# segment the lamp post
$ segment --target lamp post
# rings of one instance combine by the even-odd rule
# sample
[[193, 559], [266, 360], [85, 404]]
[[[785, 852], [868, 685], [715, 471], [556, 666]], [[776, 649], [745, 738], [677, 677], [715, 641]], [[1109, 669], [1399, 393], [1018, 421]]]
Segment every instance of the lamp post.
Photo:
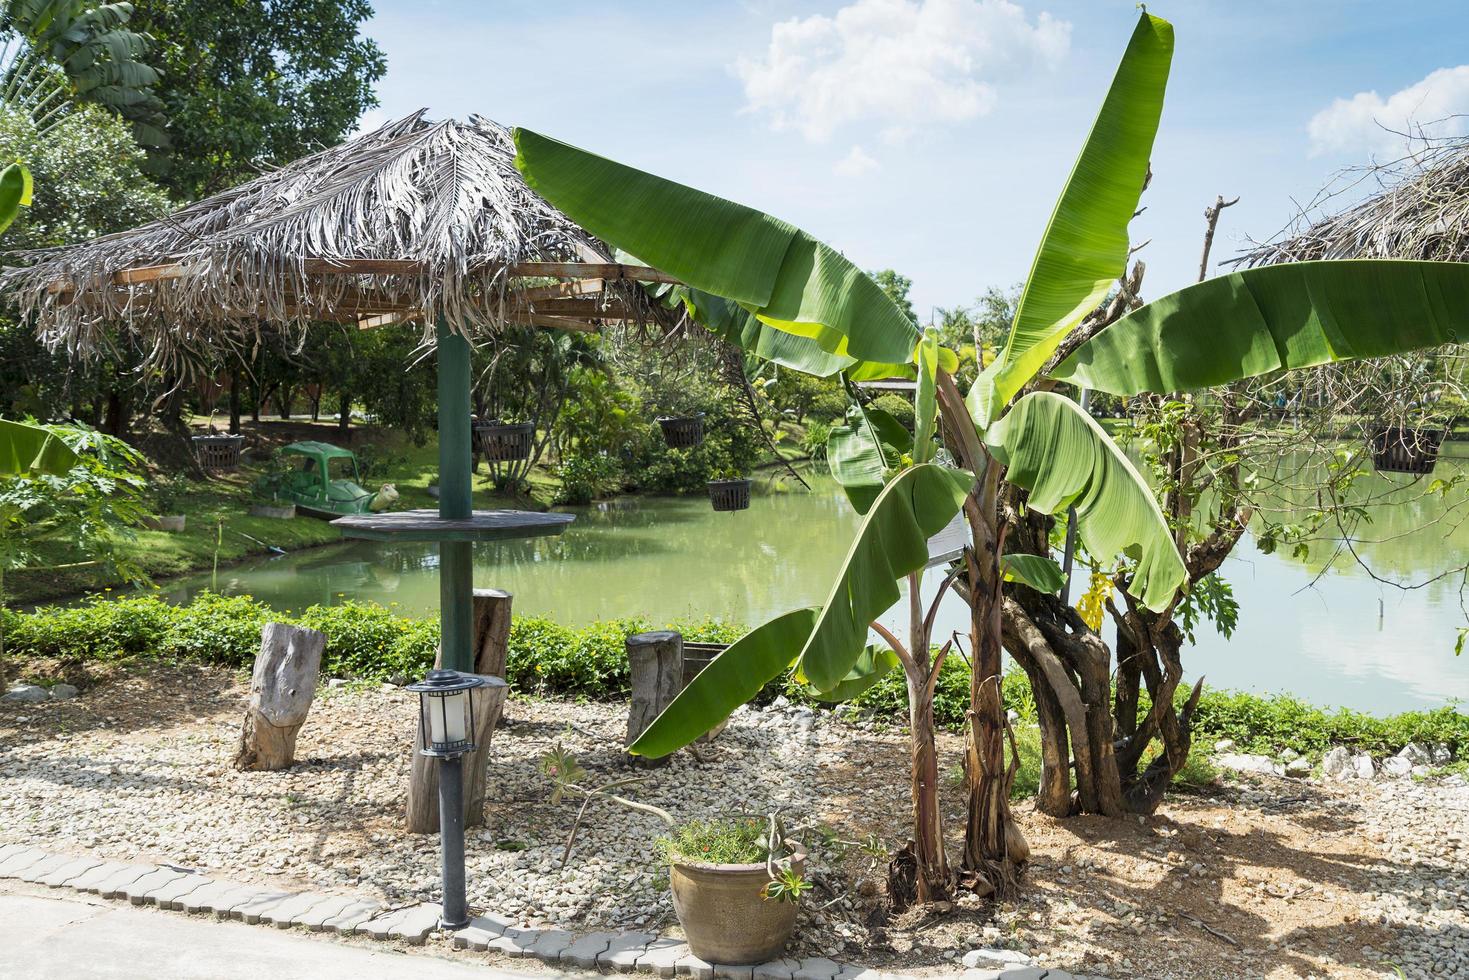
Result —
[[454, 670], [436, 669], [430, 671], [424, 681], [406, 687], [420, 695], [420, 728], [421, 754], [439, 759], [438, 785], [442, 860], [442, 896], [441, 929], [463, 929], [469, 922], [465, 888], [462, 756], [474, 749], [475, 721], [472, 688], [505, 685], [499, 678], [464, 673]]

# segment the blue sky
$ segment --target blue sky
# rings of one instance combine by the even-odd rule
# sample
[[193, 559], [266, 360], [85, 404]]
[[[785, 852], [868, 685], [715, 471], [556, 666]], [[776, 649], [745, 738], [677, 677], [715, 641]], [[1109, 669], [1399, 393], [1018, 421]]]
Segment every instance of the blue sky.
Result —
[[[379, 0], [367, 29], [388, 55], [388, 72], [367, 125], [426, 106], [434, 116], [476, 114], [541, 131], [633, 165], [769, 211], [807, 229], [867, 268], [893, 267], [912, 278], [917, 311], [969, 302], [989, 285], [1008, 285], [1024, 277], [1041, 232], [1135, 23], [1135, 5], [1121, 0], [750, 0], [743, 2], [472, 2]], [[1270, 237], [1339, 168], [1394, 153], [1394, 140], [1377, 125], [1425, 124], [1469, 111], [1469, 5], [1459, 2], [1359, 2], [1355, 0], [1175, 0], [1148, 8], [1174, 23], [1177, 42], [1166, 105], [1153, 157], [1154, 181], [1131, 233], [1149, 267], [1144, 292], [1154, 298], [1196, 277], [1205, 206], [1218, 194], [1242, 197], [1222, 223], [1214, 256], [1229, 257], [1247, 236]], [[1465, 120], [1448, 120], [1438, 131], [1463, 133]]]

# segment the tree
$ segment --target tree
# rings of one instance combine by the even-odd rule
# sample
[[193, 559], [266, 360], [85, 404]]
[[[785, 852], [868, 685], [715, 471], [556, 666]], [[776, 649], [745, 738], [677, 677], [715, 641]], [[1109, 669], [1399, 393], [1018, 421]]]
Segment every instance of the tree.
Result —
[[372, 14], [368, 0], [137, 0], [133, 23], [156, 38], [157, 61], [164, 74], [156, 89], [167, 114], [172, 156], [163, 181], [175, 198], [189, 201], [219, 191], [274, 164], [281, 164], [341, 141], [353, 128], [364, 111], [377, 105], [372, 86], [385, 73], [385, 60], [375, 42], [359, 35], [360, 25]]
[[[127, 123], [95, 106], [78, 106], [42, 130], [29, 112], [0, 106], [0, 158], [25, 160], [36, 182], [31, 204], [20, 212], [4, 236], [8, 248], [48, 247], [78, 241], [150, 220], [166, 209], [167, 199], [140, 171], [145, 156], [132, 137]], [[29, 326], [0, 315], [0, 410], [21, 411], [49, 419], [80, 417], [100, 425], [106, 403], [138, 384], [138, 379], [111, 358], [81, 368], [68, 363], [65, 352], [47, 351]]]
[[[728, 702], [793, 665], [818, 691], [833, 692], [864, 662], [868, 624], [900, 598], [895, 579], [920, 573], [930, 531], [962, 507], [972, 536], [957, 570], [971, 609], [971, 727], [965, 754], [969, 809], [962, 868], [968, 878], [1000, 893], [1012, 886], [1022, 845], [1007, 802], [1014, 769], [1006, 767], [1000, 669], [1006, 595], [1026, 588], [1048, 593], [1060, 583], [1060, 568], [1042, 553], [1006, 555], [1008, 509], [1016, 499], [1044, 516], [1075, 510], [1078, 539], [1092, 557], [1123, 566], [1117, 579], [1142, 607], [1160, 615], [1178, 607], [1190, 574], [1152, 490], [1113, 440], [1053, 383], [1060, 380], [1121, 395], [1186, 391], [1333, 361], [1386, 355], [1450, 343], [1469, 298], [1469, 264], [1385, 260], [1305, 263], [1237, 271], [1134, 309], [1120, 291], [1097, 313], [1126, 271], [1129, 226], [1143, 191], [1172, 56], [1172, 26], [1144, 11], [1044, 235], [1001, 352], [962, 396], [934, 331], [924, 336], [880, 288], [830, 248], [783, 221], [519, 129], [517, 163], [533, 188], [588, 230], [680, 280], [684, 304], [704, 322], [792, 366], [857, 378], [908, 363], [918, 378], [913, 456], [894, 459], [878, 424], [853, 424], [842, 456], [880, 486], [847, 564], [802, 644], [775, 649], [765, 642], [731, 646], [725, 668], [693, 682], [644, 735], [659, 754], [697, 737]], [[1085, 738], [1072, 755], [1082, 783], [1096, 786], [1098, 812], [1121, 813], [1121, 788], [1105, 778], [1114, 748], [1109, 718], [1080, 711], [1071, 729]], [[1078, 644], [1061, 646], [1079, 659], [1040, 666], [1077, 672], [1088, 685], [1107, 685], [1106, 664]], [[937, 419], [956, 466], [926, 462]], [[915, 844], [938, 830], [915, 821]], [[941, 871], [942, 842], [925, 876]], [[1086, 324], [1080, 344], [1065, 345]]]

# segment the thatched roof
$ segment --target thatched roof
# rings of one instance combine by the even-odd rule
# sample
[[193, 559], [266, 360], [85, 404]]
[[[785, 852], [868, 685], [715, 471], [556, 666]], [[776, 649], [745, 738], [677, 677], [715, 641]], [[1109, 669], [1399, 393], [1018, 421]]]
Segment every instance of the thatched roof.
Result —
[[429, 336], [436, 316], [443, 314], [454, 329], [472, 333], [513, 323], [584, 330], [605, 320], [642, 319], [653, 312], [633, 279], [672, 281], [649, 269], [614, 265], [611, 250], [528, 189], [514, 165], [515, 145], [505, 128], [487, 119], [428, 121], [421, 111], [134, 229], [73, 246], [18, 253], [24, 267], [5, 270], [0, 283], [49, 344], [83, 355], [106, 347], [118, 327], [138, 332], [156, 363], [170, 363], [250, 340], [267, 324], [299, 328], [314, 320], [375, 323], [421, 319]]
[[[1233, 262], [1251, 266], [1317, 259], [1388, 258], [1452, 261], [1469, 261], [1469, 139], [1453, 139], [1436, 142], [1401, 160], [1347, 172], [1277, 238], [1249, 249]], [[1364, 181], [1381, 185], [1380, 192], [1339, 213], [1313, 221], [1306, 217], [1328, 199], [1358, 189]]]

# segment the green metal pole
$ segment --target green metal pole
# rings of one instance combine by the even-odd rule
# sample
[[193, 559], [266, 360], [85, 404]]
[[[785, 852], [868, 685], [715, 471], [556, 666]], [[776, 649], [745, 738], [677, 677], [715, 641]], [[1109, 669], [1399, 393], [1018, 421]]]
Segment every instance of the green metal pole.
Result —
[[[439, 474], [439, 517], [458, 520], [471, 516], [471, 455], [470, 346], [465, 338], [451, 330], [442, 315], [437, 321]], [[472, 646], [472, 544], [468, 541], [440, 541], [440, 586], [442, 667], [473, 673]]]

